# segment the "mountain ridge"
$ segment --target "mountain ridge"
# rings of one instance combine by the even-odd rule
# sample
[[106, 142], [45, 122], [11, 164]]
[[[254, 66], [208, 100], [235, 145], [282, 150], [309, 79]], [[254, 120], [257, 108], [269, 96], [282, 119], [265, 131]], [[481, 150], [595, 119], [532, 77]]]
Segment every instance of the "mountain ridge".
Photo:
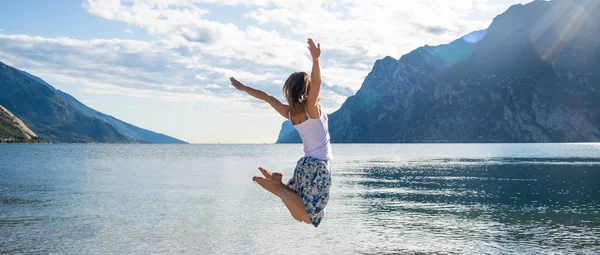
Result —
[[41, 137], [50, 142], [77, 143], [187, 143], [181, 140], [135, 126], [90, 108], [67, 93], [56, 89], [41, 78], [7, 65], [0, 61], [0, 104], [20, 118], [27, 126]]

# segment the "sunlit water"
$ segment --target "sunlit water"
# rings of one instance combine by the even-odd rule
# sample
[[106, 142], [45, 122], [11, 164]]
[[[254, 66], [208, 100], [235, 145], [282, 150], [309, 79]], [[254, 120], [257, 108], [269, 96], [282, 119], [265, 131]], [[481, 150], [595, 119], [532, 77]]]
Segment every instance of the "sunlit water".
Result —
[[284, 179], [289, 178], [302, 151], [301, 145], [0, 145], [0, 253], [119, 254], [330, 254], [439, 253], [444, 254], [567, 253], [600, 254], [600, 145], [590, 144], [389, 145], [335, 145], [332, 165], [333, 183], [327, 213], [319, 228], [294, 221], [280, 201], [251, 181], [259, 166], [284, 173]]

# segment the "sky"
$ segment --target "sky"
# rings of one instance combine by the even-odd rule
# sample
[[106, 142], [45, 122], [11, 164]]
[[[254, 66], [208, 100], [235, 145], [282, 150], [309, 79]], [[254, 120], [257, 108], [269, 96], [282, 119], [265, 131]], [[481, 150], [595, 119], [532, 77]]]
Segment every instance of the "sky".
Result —
[[282, 84], [293, 71], [309, 71], [312, 64], [305, 40], [310, 37], [321, 44], [322, 54], [320, 59], [323, 81], [321, 105], [326, 113], [334, 113], [349, 96], [358, 90], [376, 60], [389, 56], [396, 59], [420, 46], [445, 44], [473, 31], [487, 28], [495, 17], [514, 4], [525, 4], [532, 0], [396, 0], [376, 1], [354, 0], [44, 0], [2, 0], [0, 4], [0, 61], [40, 77], [58, 89], [70, 94], [92, 108], [135, 125], [194, 143], [274, 143], [284, 119], [266, 104], [232, 88], [228, 79], [232, 75], [245, 84], [262, 90], [283, 100]]

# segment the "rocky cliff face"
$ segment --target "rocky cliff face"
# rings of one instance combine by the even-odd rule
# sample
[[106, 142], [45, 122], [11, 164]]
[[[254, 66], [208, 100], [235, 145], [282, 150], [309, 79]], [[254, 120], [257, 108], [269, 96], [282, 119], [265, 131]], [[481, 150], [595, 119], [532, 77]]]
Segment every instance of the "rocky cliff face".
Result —
[[[390, 57], [378, 60], [358, 91], [343, 104], [339, 110], [329, 116], [329, 123], [332, 142], [579, 142], [600, 142], [600, 42], [600, 18], [594, 14], [600, 12], [600, 1], [576, 0], [557, 0], [552, 1], [538, 1], [525, 5], [515, 5], [496, 18], [487, 30], [474, 32], [449, 44], [434, 47], [424, 46], [396, 60]], [[277, 142], [297, 142], [294, 130], [284, 126]]]
[[17, 117], [5, 108], [0, 105], [0, 143], [40, 143], [44, 141], [40, 138], [32, 131]]

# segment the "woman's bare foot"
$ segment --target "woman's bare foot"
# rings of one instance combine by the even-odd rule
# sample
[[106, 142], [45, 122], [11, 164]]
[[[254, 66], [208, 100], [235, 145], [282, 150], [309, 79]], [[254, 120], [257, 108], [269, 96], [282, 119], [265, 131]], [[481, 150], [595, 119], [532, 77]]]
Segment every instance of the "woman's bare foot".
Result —
[[272, 180], [275, 182], [283, 183], [282, 181], [283, 177], [281, 173], [274, 172], [276, 173], [272, 173]]
[[279, 196], [280, 192], [281, 189], [284, 188], [284, 184], [282, 182], [282, 174], [280, 173], [272, 173], [269, 171], [261, 167], [259, 169], [264, 176], [266, 178], [256, 176], [252, 179], [265, 189], [277, 196]]
[[271, 178], [272, 180], [272, 173], [269, 171], [261, 167], [259, 167], [259, 171], [263, 174], [265, 178], [270, 180]]

